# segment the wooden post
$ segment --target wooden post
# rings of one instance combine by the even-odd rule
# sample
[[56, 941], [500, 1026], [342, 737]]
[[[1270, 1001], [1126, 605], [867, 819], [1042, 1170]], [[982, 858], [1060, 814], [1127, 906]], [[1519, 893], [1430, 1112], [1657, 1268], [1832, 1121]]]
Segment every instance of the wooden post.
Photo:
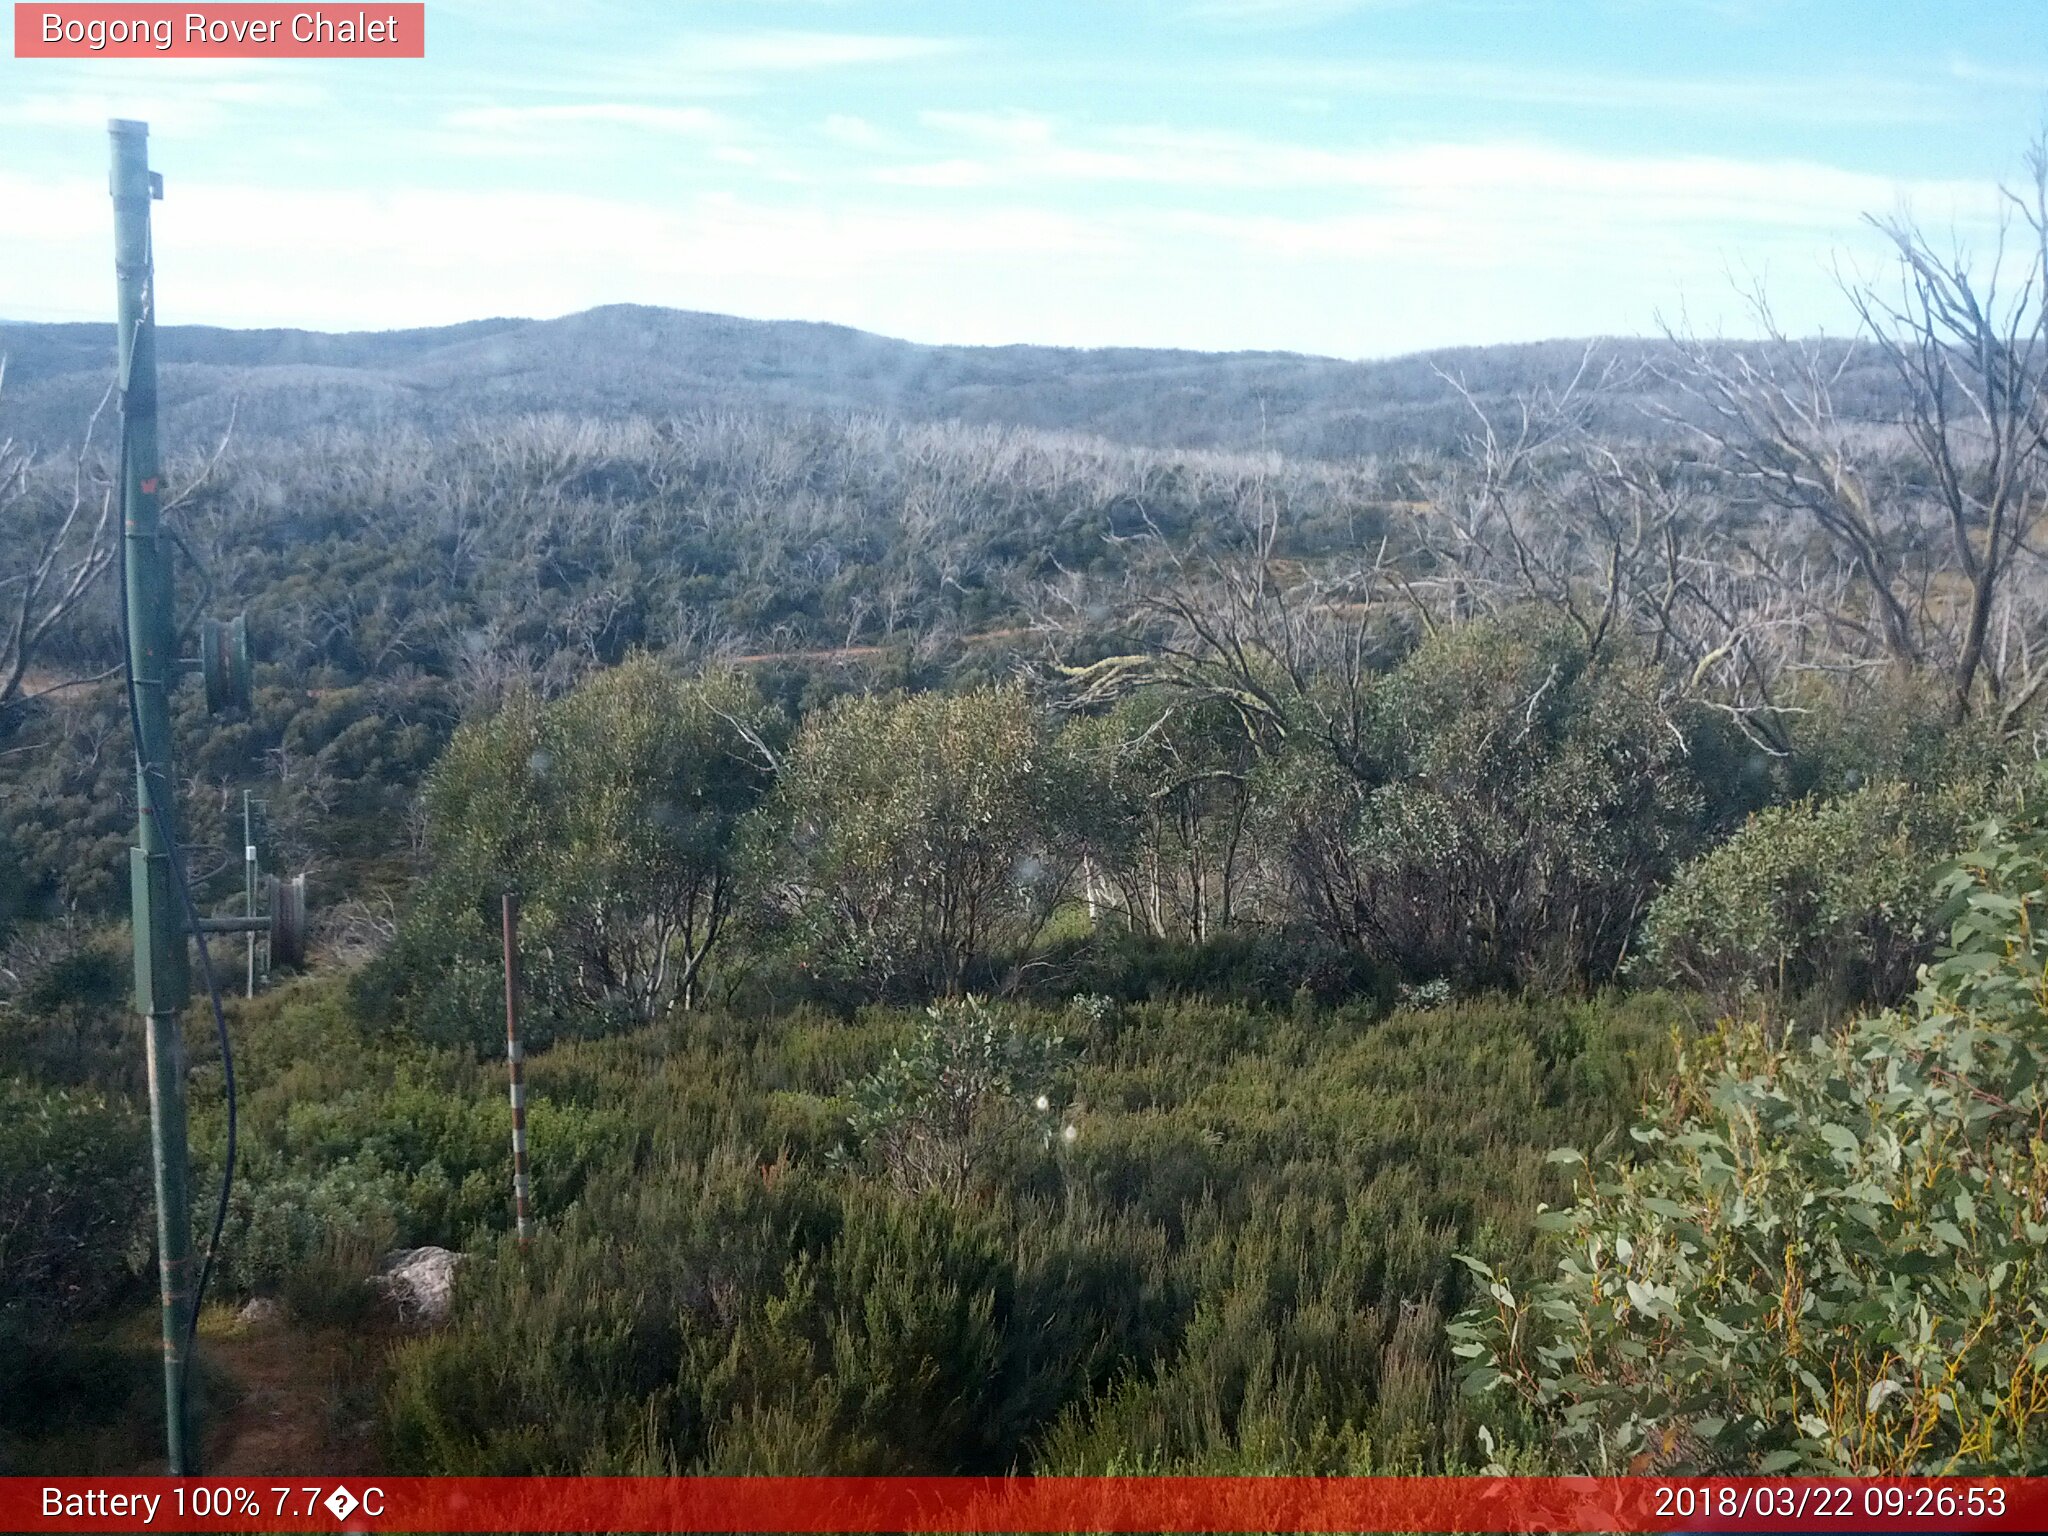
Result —
[[507, 1047], [512, 1128], [514, 1214], [518, 1243], [523, 1252], [530, 1242], [529, 1191], [525, 1128], [525, 1099], [522, 1050], [519, 1037], [519, 979], [517, 937], [519, 894], [507, 891], [502, 897], [502, 913]]

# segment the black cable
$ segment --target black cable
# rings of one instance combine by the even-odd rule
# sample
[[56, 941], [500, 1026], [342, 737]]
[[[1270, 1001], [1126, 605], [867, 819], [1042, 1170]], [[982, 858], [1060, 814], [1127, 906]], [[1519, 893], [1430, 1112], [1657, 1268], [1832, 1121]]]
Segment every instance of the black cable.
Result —
[[[117, 603], [122, 643], [124, 692], [138, 770], [148, 796], [188, 926], [197, 943], [201, 973], [214, 1018], [223, 1067], [226, 1116], [226, 1151], [215, 1217], [193, 1295], [184, 1344], [189, 1369], [180, 1375], [181, 1412], [185, 1411], [198, 1317], [218, 1250], [230, 1204], [238, 1142], [237, 1092], [231, 1043], [220, 991], [178, 843], [173, 796], [161, 768], [144, 760], [143, 738], [133, 665], [133, 651], [127, 599], [128, 563], [125, 497], [129, 473], [127, 437], [128, 391], [125, 376], [119, 390], [123, 430], [119, 467], [124, 516], [117, 538], [121, 593]], [[175, 666], [173, 658], [163, 658], [163, 665]]]

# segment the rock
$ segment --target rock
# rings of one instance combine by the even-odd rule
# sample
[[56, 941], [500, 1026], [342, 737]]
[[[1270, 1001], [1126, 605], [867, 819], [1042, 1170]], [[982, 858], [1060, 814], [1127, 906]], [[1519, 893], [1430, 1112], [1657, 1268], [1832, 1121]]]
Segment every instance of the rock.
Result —
[[429, 1246], [387, 1253], [377, 1274], [369, 1280], [395, 1307], [401, 1321], [419, 1327], [433, 1327], [445, 1322], [450, 1312], [455, 1274], [465, 1255], [440, 1247]]
[[283, 1319], [283, 1309], [278, 1301], [272, 1298], [259, 1296], [251, 1299], [240, 1308], [236, 1315], [237, 1324], [246, 1329], [266, 1329], [279, 1325]]

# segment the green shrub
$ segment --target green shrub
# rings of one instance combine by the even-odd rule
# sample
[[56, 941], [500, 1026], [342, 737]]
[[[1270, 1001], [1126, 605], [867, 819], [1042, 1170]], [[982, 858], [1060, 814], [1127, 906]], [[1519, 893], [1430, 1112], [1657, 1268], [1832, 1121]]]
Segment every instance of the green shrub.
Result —
[[408, 1224], [398, 1181], [388, 1174], [345, 1162], [314, 1172], [297, 1172], [238, 1178], [233, 1191], [218, 1264], [218, 1279], [226, 1292], [279, 1294], [301, 1269], [330, 1266], [336, 1246], [371, 1256], [396, 1245]]
[[361, 1227], [329, 1226], [311, 1252], [301, 1251], [283, 1271], [277, 1292], [294, 1317], [306, 1327], [358, 1330], [366, 1325], [377, 1310], [381, 1299], [369, 1281], [392, 1242], [389, 1232], [368, 1224]]
[[12, 838], [4, 824], [0, 824], [0, 944], [5, 944], [13, 935], [15, 925], [26, 915], [29, 908], [29, 880]]
[[1688, 1053], [1665, 1100], [1634, 1133], [1639, 1159], [1597, 1157], [1576, 1204], [1544, 1218], [1561, 1253], [1554, 1278], [1521, 1285], [1507, 1269], [1469, 1260], [1489, 1294], [1453, 1326], [1469, 1394], [1519, 1403], [1566, 1461], [1590, 1470], [1973, 1474], [2036, 1471], [2048, 1453], [2048, 1276], [2041, 1262], [2048, 1169], [2042, 1134], [2048, 1095], [2037, 1069], [2048, 1040], [2041, 981], [2048, 964], [2048, 832], [1996, 827], [1938, 882], [1949, 948], [1904, 1009], [1861, 1019], [1799, 1045], [1772, 1044], [1757, 1028], [1733, 1030]]
[[1974, 711], [1960, 722], [1955, 719], [1952, 680], [1931, 671], [1914, 674], [1887, 673], [1880, 679], [1838, 677], [1816, 672], [1793, 675], [1785, 701], [1790, 707], [1783, 717], [1791, 736], [1791, 756], [1776, 763], [1773, 776], [1784, 799], [1829, 798], [1876, 784], [1895, 782], [1925, 786], [1994, 781], [2013, 761], [2018, 741], [2002, 726], [1996, 710]]
[[20, 1076], [53, 1086], [139, 1097], [146, 1089], [145, 1049], [129, 996], [132, 971], [126, 928], [87, 928], [52, 923], [26, 928], [0, 955], [0, 1076]]
[[393, 1464], [409, 1470], [482, 1474], [621, 1470], [636, 1464], [683, 1464], [702, 1451], [708, 1432], [697, 1393], [707, 1360], [732, 1353], [733, 1330], [768, 1297], [798, 1252], [828, 1244], [838, 1227], [836, 1210], [801, 1172], [771, 1183], [748, 1161], [725, 1155], [705, 1167], [665, 1160], [640, 1177], [608, 1178], [573, 1208], [545, 1218], [530, 1255], [519, 1256], [505, 1243], [465, 1267], [459, 1282], [456, 1326], [407, 1348], [399, 1357], [384, 1422]]
[[[359, 1281], [387, 1248], [433, 1244], [461, 1248], [476, 1229], [501, 1229], [510, 1223], [510, 1114], [502, 1068], [367, 1028], [351, 1013], [343, 980], [310, 978], [235, 1010], [241, 1133], [239, 1165], [220, 1259], [220, 1281], [229, 1292], [288, 1294], [294, 1285], [324, 1286], [339, 1269], [354, 1268]], [[634, 1160], [635, 1131], [616, 1106], [556, 1097], [544, 1057], [529, 1064], [528, 1134], [534, 1203], [552, 1212], [572, 1204], [593, 1166]], [[192, 1104], [193, 1189], [210, 1194], [219, 1176], [225, 1133], [217, 1055], [209, 1039], [193, 1034]], [[195, 1198], [202, 1228], [211, 1221], [211, 1200]]]
[[1933, 871], [1987, 806], [1990, 792], [1980, 782], [1960, 781], [1927, 788], [1892, 781], [1826, 801], [1803, 801], [1758, 812], [1735, 836], [1685, 866], [1649, 908], [1631, 972], [1662, 983], [1695, 987], [1727, 1002], [1750, 996], [1794, 997], [1815, 992], [1834, 1003], [1889, 1002], [1904, 994], [1932, 939]]
[[1139, 931], [1105, 927], [1081, 937], [1048, 945], [1037, 957], [1027, 982], [1031, 994], [1042, 998], [1094, 993], [1124, 1002], [1196, 998], [1254, 1006], [1286, 1006], [1301, 992], [1322, 1004], [1335, 1004], [1354, 997], [1377, 997], [1390, 989], [1391, 973], [1356, 948], [1346, 947], [1311, 929], [1226, 931], [1197, 943], [1161, 938]]
[[762, 817], [751, 830], [762, 902], [759, 917], [823, 985], [857, 997], [954, 995], [973, 983], [982, 967], [1027, 948], [1056, 909], [1080, 863], [1069, 762], [1051, 740], [1044, 715], [1016, 688], [958, 694], [844, 698], [804, 722]]
[[1260, 838], [1283, 853], [1296, 918], [1418, 980], [1444, 976], [1481, 986], [1571, 982], [1608, 975], [1620, 959], [1638, 915], [1668, 871], [1696, 848], [1711, 818], [1692, 770], [1688, 739], [1719, 730], [1709, 722], [1670, 714], [1657, 669], [1612, 645], [1595, 654], [1577, 632], [1548, 616], [1526, 613], [1433, 635], [1391, 671], [1360, 691], [1353, 741], [1339, 755], [1310, 740], [1275, 755], [1262, 770]]
[[12, 1078], [0, 1080], [0, 1277], [0, 1319], [36, 1314], [54, 1317], [78, 1316], [101, 1306], [147, 1259], [147, 1124], [129, 1105], [93, 1093], [46, 1089]]
[[907, 1192], [941, 1191], [958, 1196], [972, 1189], [991, 1161], [1036, 1140], [1049, 1147], [1058, 1129], [1056, 1076], [1062, 1064], [1061, 1038], [1020, 1024], [1014, 1015], [973, 997], [931, 1006], [905, 1045], [895, 1048], [878, 1069], [848, 1090], [854, 1106], [847, 1125], [855, 1144]]
[[47, 1089], [14, 1078], [0, 1078], [0, 1403], [27, 1403], [32, 1379], [55, 1370], [48, 1346], [67, 1327], [105, 1308], [141, 1275], [151, 1258], [147, 1123], [123, 1102], [87, 1092]]
[[1070, 808], [1091, 857], [1086, 882], [1092, 916], [1115, 919], [1133, 933], [1200, 944], [1230, 929], [1251, 905], [1258, 864], [1250, 838], [1258, 745], [1235, 708], [1221, 698], [1190, 698], [1156, 687], [1121, 701], [1105, 715], [1076, 719], [1064, 729], [1061, 744], [1087, 779], [1080, 802]]

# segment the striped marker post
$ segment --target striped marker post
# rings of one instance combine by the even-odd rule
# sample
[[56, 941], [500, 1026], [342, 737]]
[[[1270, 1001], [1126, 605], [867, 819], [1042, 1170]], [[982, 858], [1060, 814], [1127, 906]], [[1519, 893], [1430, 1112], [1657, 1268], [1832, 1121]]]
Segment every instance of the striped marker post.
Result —
[[519, 895], [509, 890], [502, 898], [506, 1023], [512, 1132], [514, 1209], [517, 1239], [522, 1252], [527, 1248], [530, 1240], [529, 1191], [526, 1146], [523, 1056], [519, 1035], [519, 979], [517, 937]]

